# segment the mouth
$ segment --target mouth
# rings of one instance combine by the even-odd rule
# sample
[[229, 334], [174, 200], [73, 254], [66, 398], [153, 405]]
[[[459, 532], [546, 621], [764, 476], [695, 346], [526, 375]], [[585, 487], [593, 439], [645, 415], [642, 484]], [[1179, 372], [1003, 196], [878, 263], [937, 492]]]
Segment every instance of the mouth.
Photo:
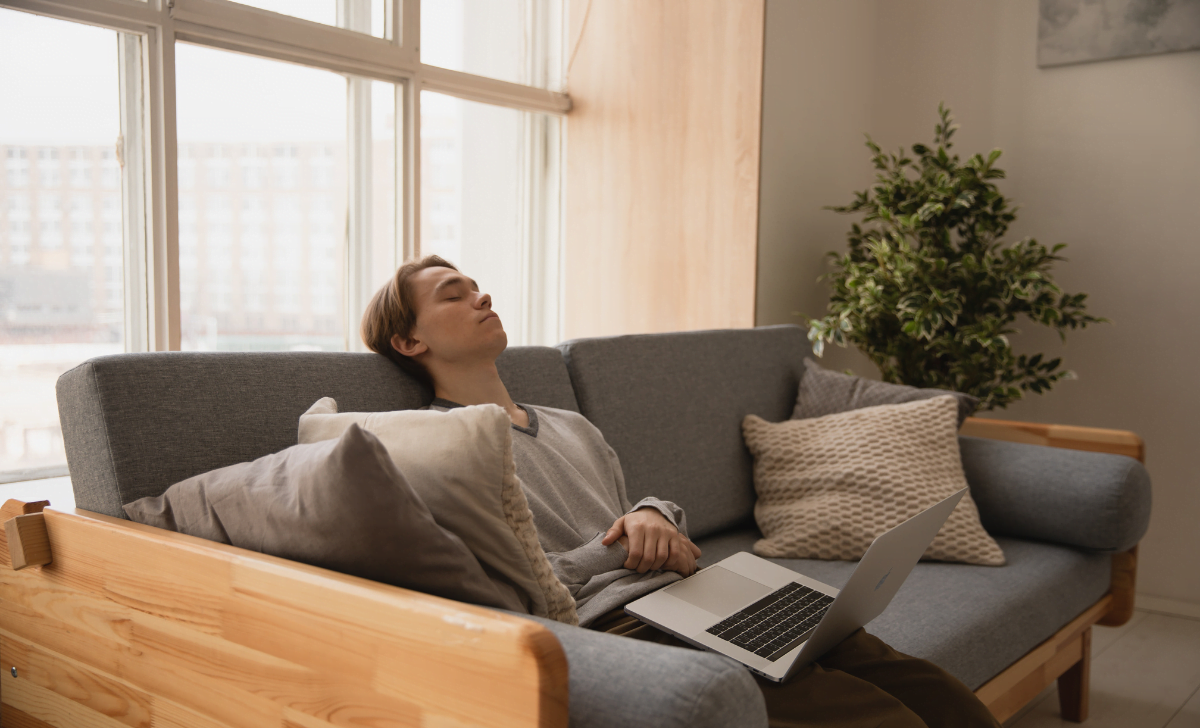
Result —
[[499, 319], [499, 315], [493, 312], [489, 312], [488, 314], [483, 317], [480, 321], [480, 324], [492, 318]]

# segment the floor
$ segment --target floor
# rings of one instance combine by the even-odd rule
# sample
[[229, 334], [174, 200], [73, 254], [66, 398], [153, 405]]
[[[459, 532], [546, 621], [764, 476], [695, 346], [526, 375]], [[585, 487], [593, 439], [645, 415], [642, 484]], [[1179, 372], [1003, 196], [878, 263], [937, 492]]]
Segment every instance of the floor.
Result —
[[1006, 723], [1004, 728], [1043, 728], [1051, 726], [1085, 726], [1097, 728], [1200, 728], [1200, 619], [1155, 613], [1139, 609], [1127, 624], [1117, 628], [1095, 627], [1093, 631], [1093, 652], [1090, 689], [1090, 719], [1081, 725], [1060, 719], [1056, 688], [1052, 686]]
[[[1139, 608], [1129, 623], [1117, 628], [1094, 627], [1090, 717], [1084, 724], [1067, 723], [1060, 718], [1056, 688], [1050, 687], [1005, 724], [1005, 728], [1039, 728], [1080, 725], [1095, 728], [1200, 728], [1200, 619], [1155, 612]], [[0, 485], [0, 503], [9, 498], [31, 501], [45, 499], [57, 508], [68, 509], [75, 507], [69, 478], [63, 477]]]

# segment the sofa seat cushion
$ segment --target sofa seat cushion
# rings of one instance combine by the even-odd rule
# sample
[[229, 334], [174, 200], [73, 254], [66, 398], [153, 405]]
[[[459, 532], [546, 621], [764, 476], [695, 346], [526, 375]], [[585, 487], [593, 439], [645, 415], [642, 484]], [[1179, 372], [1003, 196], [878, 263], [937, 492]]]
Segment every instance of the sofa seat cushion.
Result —
[[554, 634], [561, 644], [569, 665], [569, 727], [577, 728], [766, 728], [768, 721], [762, 694], [750, 672], [732, 659], [710, 652], [662, 645], [564, 624], [523, 614], [518, 615], [542, 623]]
[[[1111, 558], [1108, 554], [1086, 552], [1056, 544], [996, 537], [1007, 558], [1006, 566], [990, 567], [951, 563], [919, 562], [884, 613], [866, 627], [870, 631], [901, 652], [929, 660], [955, 675], [974, 691], [1100, 599], [1109, 590]], [[723, 533], [697, 542], [704, 553], [698, 562], [702, 568], [740, 551], [750, 551], [761, 534], [754, 528]], [[847, 581], [858, 562], [799, 559], [771, 559], [777, 563], [840, 589]]]

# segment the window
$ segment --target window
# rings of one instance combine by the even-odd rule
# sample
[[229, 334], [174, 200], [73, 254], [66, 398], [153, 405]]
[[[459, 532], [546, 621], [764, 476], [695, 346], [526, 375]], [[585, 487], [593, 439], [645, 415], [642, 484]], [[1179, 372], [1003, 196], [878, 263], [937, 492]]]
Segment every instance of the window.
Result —
[[27, 155], [29, 151], [25, 148], [9, 147], [6, 154], [6, 163], [7, 185], [12, 188], [22, 188], [28, 186], [29, 180]]
[[73, 188], [81, 188], [85, 189], [91, 187], [92, 171], [92, 164], [88, 148], [75, 147], [70, 150], [70, 183]]
[[[339, 0], [237, 0], [242, 4], [287, 15], [314, 22], [332, 26], [351, 27], [345, 23], [338, 23]], [[353, 0], [345, 3], [345, 12], [354, 12], [367, 15], [369, 19], [363, 28], [356, 24], [353, 29], [381, 38], [390, 37], [386, 20], [389, 4], [383, 0]]]
[[[0, 1], [0, 365], [0, 473], [64, 468], [52, 382], [59, 372], [97, 354], [149, 350], [363, 350], [357, 328], [365, 303], [403, 258], [435, 251], [450, 256], [492, 291], [514, 344], [557, 342], [560, 119], [570, 105], [561, 88], [563, 0], [176, 0], [159, 3], [110, 2], [98, 13], [91, 0], [53, 0], [25, 13], [26, 2]], [[165, 38], [175, 38], [171, 53], [153, 52]]]
[[[179, 137], [193, 149], [205, 149], [208, 177], [206, 187], [197, 191], [196, 204], [201, 214], [194, 241], [196, 254], [205, 260], [204, 270], [180, 268], [181, 284], [196, 292], [180, 310], [185, 322], [182, 349], [236, 350], [345, 349], [346, 329], [340, 325], [328, 332], [300, 304], [312, 293], [302, 288], [309, 263], [303, 258], [307, 203], [315, 189], [301, 170], [306, 157], [327, 158], [332, 166], [346, 158], [347, 84], [344, 75], [191, 45], [179, 45], [176, 58]], [[332, 236], [334, 217], [345, 214], [345, 191], [338, 195], [322, 194]], [[236, 88], [219, 81], [231, 76], [242, 80]], [[239, 169], [236, 179], [230, 180], [229, 169]], [[333, 245], [340, 249], [344, 241], [336, 238]], [[283, 137], [293, 141], [269, 142]], [[221, 144], [204, 144], [218, 138]]]
[[423, 63], [540, 88], [559, 89], [561, 85], [562, 62], [561, 35], [564, 8], [562, 0], [421, 0], [421, 50]]
[[115, 31], [0, 9], [0, 148], [6, 171], [0, 179], [0, 211], [7, 226], [0, 283], [0, 473], [65, 473], [65, 462], [54, 385], [59, 374], [91, 357], [124, 351], [126, 341], [122, 236], [123, 211], [118, 193], [105, 218], [116, 226], [115, 256], [96, 257], [92, 214], [103, 191], [90, 174], [92, 159], [132, 128], [122, 129], [120, 76], [125, 70], [116, 49], [129, 41], [132, 57], [137, 58], [138, 41]]
[[49, 147], [38, 148], [39, 185], [44, 188], [57, 188], [61, 185], [60, 166], [57, 148]]
[[443, 256], [466, 269], [493, 298], [493, 308], [501, 317], [511, 342], [552, 342], [558, 327], [554, 312], [534, 302], [555, 292], [543, 289], [549, 281], [532, 266], [547, 264], [544, 245], [540, 252], [534, 236], [554, 223], [558, 193], [554, 163], [535, 176], [526, 171], [547, 162], [533, 157], [558, 135], [558, 121], [556, 117], [472, 102], [428, 91], [422, 94], [422, 251]]

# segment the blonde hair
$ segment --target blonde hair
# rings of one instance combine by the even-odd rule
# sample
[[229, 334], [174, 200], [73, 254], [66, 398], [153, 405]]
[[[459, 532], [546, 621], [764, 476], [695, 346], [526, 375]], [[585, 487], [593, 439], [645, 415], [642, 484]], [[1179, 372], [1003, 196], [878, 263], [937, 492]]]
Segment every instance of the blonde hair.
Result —
[[365, 309], [361, 323], [361, 337], [366, 346], [375, 352], [388, 357], [404, 371], [432, 388], [431, 376], [420, 363], [396, 350], [391, 344], [392, 337], [399, 335], [403, 340], [409, 337], [416, 323], [417, 314], [409, 279], [422, 270], [433, 267], [443, 267], [458, 271], [455, 265], [436, 255], [428, 255], [418, 259], [410, 260], [401, 265], [391, 280], [377, 291]]

